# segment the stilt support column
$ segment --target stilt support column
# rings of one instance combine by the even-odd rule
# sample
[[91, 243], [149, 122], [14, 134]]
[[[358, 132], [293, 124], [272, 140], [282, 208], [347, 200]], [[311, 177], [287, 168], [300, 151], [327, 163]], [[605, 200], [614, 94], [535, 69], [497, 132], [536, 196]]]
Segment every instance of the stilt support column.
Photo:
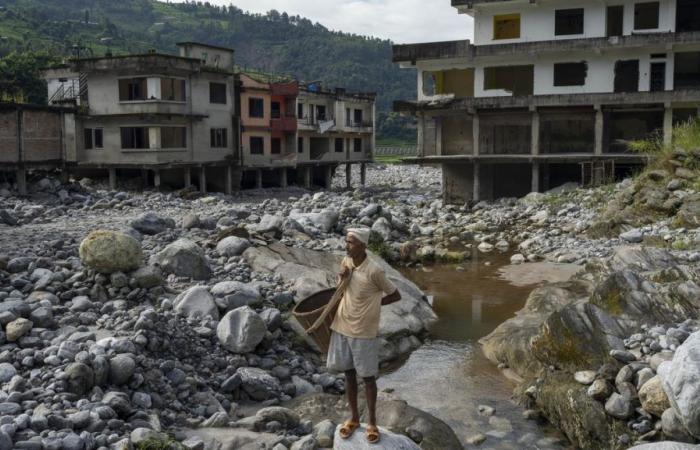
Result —
[[110, 168], [109, 170], [108, 168], [109, 182], [109, 189], [113, 191], [117, 189], [117, 178], [116, 169], [114, 168]]

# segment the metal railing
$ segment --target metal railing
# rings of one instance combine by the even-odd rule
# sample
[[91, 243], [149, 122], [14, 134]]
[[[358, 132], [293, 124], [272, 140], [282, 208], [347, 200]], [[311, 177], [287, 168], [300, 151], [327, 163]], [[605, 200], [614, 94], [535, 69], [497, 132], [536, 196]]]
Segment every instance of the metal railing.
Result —
[[417, 156], [417, 146], [404, 147], [392, 146], [376, 146], [374, 153], [375, 156]]

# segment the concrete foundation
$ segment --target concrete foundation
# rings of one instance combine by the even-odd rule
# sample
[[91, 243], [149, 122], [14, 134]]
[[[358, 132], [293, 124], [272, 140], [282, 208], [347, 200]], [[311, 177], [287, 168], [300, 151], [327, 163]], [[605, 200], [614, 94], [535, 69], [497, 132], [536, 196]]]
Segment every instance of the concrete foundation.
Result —
[[205, 168], [204, 166], [200, 168], [200, 174], [199, 178], [200, 192], [202, 193], [206, 193], [207, 191], [207, 179], [206, 166]]
[[286, 188], [288, 185], [288, 172], [287, 168], [282, 168], [278, 170], [280, 170], [279, 177], [280, 188]]
[[346, 188], [351, 190], [352, 186], [352, 165], [350, 164], [346, 164], [345, 168], [346, 182]]
[[360, 169], [361, 186], [362, 184], [364, 186], [366, 183], [366, 165], [365, 163], [361, 163], [360, 167], [361, 171]]
[[109, 185], [110, 190], [115, 191], [113, 190], [117, 190], [117, 173], [115, 168], [110, 168], [112, 169], [108, 169]]

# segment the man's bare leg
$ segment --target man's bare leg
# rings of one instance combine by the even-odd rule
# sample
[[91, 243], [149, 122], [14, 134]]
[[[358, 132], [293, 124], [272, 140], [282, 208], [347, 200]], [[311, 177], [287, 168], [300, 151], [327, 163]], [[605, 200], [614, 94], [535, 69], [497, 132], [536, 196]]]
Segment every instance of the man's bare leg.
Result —
[[368, 424], [371, 425], [376, 426], [376, 408], [377, 392], [376, 377], [368, 377], [363, 379], [365, 386], [369, 420], [368, 419]]
[[355, 369], [350, 369], [352, 370], [345, 371], [346, 391], [348, 402], [350, 406], [352, 416], [351, 421], [359, 423], [360, 420], [358, 406], [358, 386], [356, 373]]

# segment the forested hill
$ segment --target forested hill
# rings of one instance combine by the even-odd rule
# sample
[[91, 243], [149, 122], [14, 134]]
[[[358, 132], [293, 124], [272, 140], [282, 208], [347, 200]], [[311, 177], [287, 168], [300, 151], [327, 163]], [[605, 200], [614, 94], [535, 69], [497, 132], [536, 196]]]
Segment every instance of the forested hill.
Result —
[[237, 65], [286, 74], [302, 80], [320, 80], [328, 86], [341, 86], [353, 91], [378, 92], [378, 110], [388, 112], [394, 99], [415, 98], [415, 75], [410, 70], [401, 70], [391, 62], [391, 41], [332, 31], [305, 18], [272, 11], [264, 15], [247, 13], [234, 6], [215, 6], [208, 3], [168, 3], [149, 0], [0, 0], [0, 57], [13, 51], [48, 50], [54, 55], [70, 55], [75, 45], [87, 46], [96, 57], [108, 51], [117, 54], [155, 49], [162, 52], [176, 53], [175, 43], [182, 41], [195, 41], [235, 48]]

